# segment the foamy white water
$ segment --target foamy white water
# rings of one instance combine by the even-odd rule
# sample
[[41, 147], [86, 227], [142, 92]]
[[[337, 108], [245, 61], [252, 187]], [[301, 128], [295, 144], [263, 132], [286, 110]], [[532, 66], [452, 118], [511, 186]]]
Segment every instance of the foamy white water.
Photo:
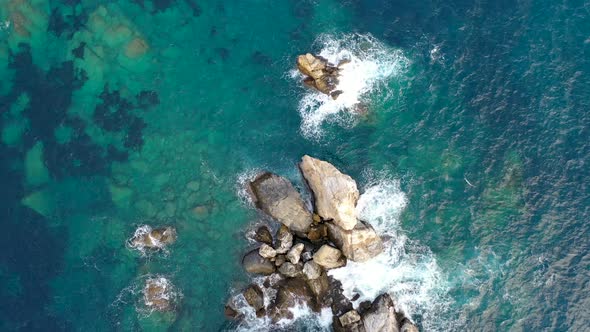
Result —
[[[325, 122], [335, 122], [345, 127], [352, 126], [356, 120], [355, 112], [360, 105], [367, 102], [371, 92], [385, 87], [387, 79], [400, 74], [408, 66], [409, 62], [402, 52], [385, 45], [370, 35], [349, 34], [344, 36], [322, 35], [315, 41], [321, 48], [319, 54], [333, 64], [337, 64], [342, 60], [349, 60], [350, 62], [342, 66], [337, 89], [343, 92], [336, 100], [322, 93], [310, 89], [302, 98], [299, 105], [299, 112], [302, 118], [301, 131], [307, 138], [321, 136], [321, 125]], [[291, 76], [299, 80], [304, 77], [295, 69]]]
[[357, 305], [364, 300], [372, 300], [384, 292], [389, 293], [396, 303], [396, 307], [414, 320], [420, 315], [423, 328], [427, 331], [446, 330], [451, 323], [446, 313], [450, 304], [446, 280], [443, 276], [432, 253], [428, 248], [408, 239], [401, 228], [400, 217], [407, 203], [406, 195], [400, 190], [399, 181], [393, 180], [383, 180], [369, 186], [361, 196], [357, 206], [359, 218], [371, 224], [384, 239], [384, 252], [370, 261], [361, 263], [349, 262], [344, 268], [332, 270], [328, 273], [341, 281], [345, 296], [351, 298], [357, 293], [361, 297], [353, 304]]

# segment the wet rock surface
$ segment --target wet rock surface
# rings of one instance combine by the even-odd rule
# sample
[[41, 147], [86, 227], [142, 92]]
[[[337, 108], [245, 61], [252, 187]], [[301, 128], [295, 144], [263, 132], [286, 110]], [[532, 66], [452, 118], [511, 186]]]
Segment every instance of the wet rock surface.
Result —
[[252, 250], [244, 256], [243, 261], [242, 259], [242, 264], [245, 270], [250, 273], [267, 275], [271, 274], [275, 272], [275, 265], [267, 258], [261, 257], [257, 250]]
[[337, 65], [330, 64], [326, 59], [320, 56], [307, 53], [308, 54], [297, 56], [297, 68], [305, 77], [303, 81], [305, 85], [315, 89], [336, 99], [343, 92], [336, 89], [339, 82], [338, 78], [340, 69], [340, 65], [344, 65], [346, 63], [341, 63]]

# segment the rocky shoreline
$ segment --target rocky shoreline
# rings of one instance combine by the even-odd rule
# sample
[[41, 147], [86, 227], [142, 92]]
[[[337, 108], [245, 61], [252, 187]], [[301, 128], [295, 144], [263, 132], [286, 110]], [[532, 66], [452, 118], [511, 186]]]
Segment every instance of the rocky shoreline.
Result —
[[260, 226], [252, 238], [260, 244], [257, 248], [246, 253], [241, 263], [247, 272], [254, 275], [265, 276], [261, 285], [255, 284], [249, 285], [239, 294], [229, 299], [225, 308], [225, 314], [229, 319], [239, 320], [244, 318], [238, 307], [238, 297], [243, 297], [259, 318], [267, 318], [274, 323], [294, 318], [290, 309], [298, 305], [305, 305], [316, 313], [327, 307], [332, 311], [332, 326], [335, 331], [363, 331], [367, 332], [386, 331], [418, 331], [417, 327], [401, 311], [397, 311], [393, 299], [387, 294], [381, 294], [372, 302], [362, 302], [355, 310], [351, 301], [343, 295], [341, 283], [327, 274], [329, 270], [345, 266], [348, 261], [365, 262], [380, 254], [383, 249], [382, 240], [370, 225], [358, 219], [356, 213], [356, 205], [360, 195], [354, 180], [329, 163], [306, 155], [298, 166], [312, 196], [313, 211], [307, 210], [305, 202], [290, 181], [278, 175], [267, 172], [261, 173], [248, 183], [248, 189], [255, 207], [280, 225], [273, 238], [269, 226]]

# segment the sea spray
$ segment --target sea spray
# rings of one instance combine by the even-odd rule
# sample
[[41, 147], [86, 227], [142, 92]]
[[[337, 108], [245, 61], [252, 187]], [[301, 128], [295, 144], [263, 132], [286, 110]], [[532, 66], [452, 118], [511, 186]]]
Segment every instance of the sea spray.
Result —
[[384, 239], [384, 252], [370, 261], [359, 263], [349, 261], [345, 267], [329, 271], [330, 275], [341, 281], [345, 296], [351, 298], [356, 294], [361, 296], [354, 302], [355, 306], [366, 299], [371, 301], [379, 295], [385, 292], [389, 293], [396, 303], [397, 308], [413, 319], [420, 318], [421, 324], [426, 331], [433, 330], [445, 330], [445, 326], [448, 319], [444, 314], [448, 309], [449, 302], [448, 287], [433, 255], [428, 248], [408, 239], [401, 228], [400, 217], [407, 203], [406, 195], [400, 189], [399, 181], [386, 179], [370, 184], [360, 198], [357, 207], [357, 211], [360, 219], [370, 223]]
[[[325, 58], [332, 64], [337, 64], [344, 59], [350, 61], [342, 65], [336, 90], [343, 91], [336, 100], [329, 96], [314, 90], [307, 91], [303, 96], [299, 104], [299, 112], [302, 118], [301, 131], [308, 138], [321, 136], [321, 125], [325, 122], [334, 122], [344, 127], [353, 126], [357, 118], [354, 113], [362, 104], [367, 103], [371, 93], [384, 87], [387, 80], [403, 72], [410, 62], [401, 51], [387, 46], [368, 34], [347, 34], [342, 36], [326, 35], [320, 35], [316, 41], [320, 48], [319, 55]], [[301, 80], [303, 76], [295, 70], [291, 73], [291, 77]]]

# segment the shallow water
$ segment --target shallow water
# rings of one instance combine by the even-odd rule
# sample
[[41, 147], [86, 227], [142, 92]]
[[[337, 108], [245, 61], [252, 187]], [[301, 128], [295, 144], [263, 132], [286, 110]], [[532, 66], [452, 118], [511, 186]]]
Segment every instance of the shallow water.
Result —
[[[243, 180], [264, 169], [280, 174], [304, 188], [295, 165], [305, 153], [328, 161], [357, 180], [363, 190], [366, 218], [391, 239], [386, 254], [370, 266], [383, 278], [382, 288], [366, 287], [374, 282], [355, 274], [354, 265], [334, 272], [367, 298], [386, 289], [424, 330], [515, 330], [582, 331], [590, 328], [590, 191], [589, 144], [590, 4], [583, 1], [555, 2], [462, 2], [336, 1], [233, 2], [178, 0], [94, 1], [0, 0], [0, 173], [3, 231], [0, 237], [0, 330], [191, 330], [212, 331], [237, 328], [224, 320], [223, 307], [229, 294], [250, 282], [240, 266], [241, 255], [251, 246], [244, 235], [261, 218], [240, 193]], [[355, 58], [342, 100], [335, 102], [306, 90], [293, 72], [295, 56], [308, 50], [338, 59], [338, 55]], [[148, 276], [167, 276], [179, 292], [179, 310], [173, 315], [147, 314], [141, 304], [141, 287]], [[167, 252], [145, 256], [126, 247], [125, 242], [140, 224], [176, 226], [179, 240]], [[299, 324], [311, 330], [322, 327], [322, 321], [303, 319]]]

